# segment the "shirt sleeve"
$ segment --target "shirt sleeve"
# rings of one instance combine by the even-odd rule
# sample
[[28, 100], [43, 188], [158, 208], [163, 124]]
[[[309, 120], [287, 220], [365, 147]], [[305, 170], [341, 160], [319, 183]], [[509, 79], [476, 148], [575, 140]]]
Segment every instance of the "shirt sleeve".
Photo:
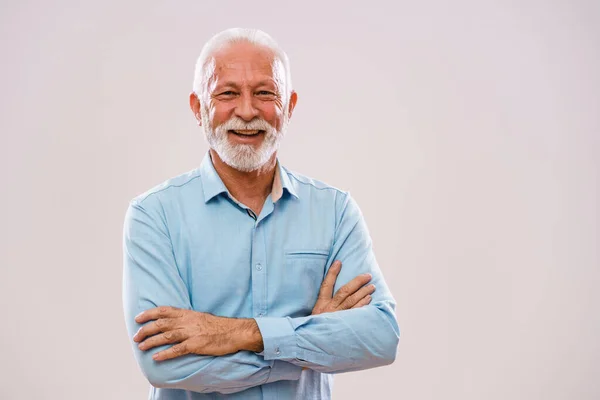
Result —
[[372, 274], [372, 282], [376, 288], [370, 304], [359, 308], [295, 318], [287, 317], [270, 317], [256, 318], [264, 343], [264, 359], [269, 360], [283, 360], [324, 373], [346, 372], [371, 368], [391, 364], [395, 359], [399, 338], [399, 329], [395, 313], [395, 301], [386, 283], [378, 265], [372, 247], [372, 242], [365, 222], [359, 207], [349, 194], [342, 194], [336, 200], [337, 207], [336, 230], [331, 254], [327, 266], [336, 260], [342, 261], [342, 268], [335, 285], [335, 291], [358, 275], [368, 272]]
[[280, 360], [267, 360], [253, 352], [243, 351], [221, 357], [194, 355], [187, 355], [164, 361], [154, 361], [152, 355], [171, 346], [166, 344], [146, 351], [140, 351], [132, 338], [142, 325], [134, 321], [135, 316], [145, 310], [160, 306], [171, 306], [186, 309], [192, 309], [188, 290], [179, 273], [173, 253], [171, 242], [166, 223], [158, 200], [148, 199], [156, 202], [149, 205], [144, 201], [144, 206], [135, 201], [129, 204], [124, 222], [123, 243], [124, 266], [123, 275], [123, 302], [126, 327], [136, 360], [143, 373], [151, 384], [158, 388], [172, 388], [204, 393], [212, 392], [227, 393], [239, 392], [252, 387], [281, 380], [298, 380], [301, 373], [301, 367]]

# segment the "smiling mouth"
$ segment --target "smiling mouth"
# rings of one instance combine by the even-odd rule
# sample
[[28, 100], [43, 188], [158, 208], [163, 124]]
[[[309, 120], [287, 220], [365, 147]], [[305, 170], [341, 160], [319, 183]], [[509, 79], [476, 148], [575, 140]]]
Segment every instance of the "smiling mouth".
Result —
[[265, 132], [262, 130], [229, 130], [228, 132], [235, 134], [239, 136], [246, 136], [244, 137], [250, 136], [254, 136]]

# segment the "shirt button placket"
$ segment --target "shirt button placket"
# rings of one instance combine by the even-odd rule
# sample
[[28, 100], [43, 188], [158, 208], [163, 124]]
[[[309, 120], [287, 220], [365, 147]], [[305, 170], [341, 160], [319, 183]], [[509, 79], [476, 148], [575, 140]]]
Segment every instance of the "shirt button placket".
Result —
[[263, 238], [264, 232], [260, 223], [255, 223], [254, 234], [252, 246], [252, 265], [254, 266], [252, 275], [253, 297], [253, 307], [254, 315], [258, 317], [262, 317], [266, 316], [267, 289], [266, 268], [264, 263], [266, 252], [264, 237]]

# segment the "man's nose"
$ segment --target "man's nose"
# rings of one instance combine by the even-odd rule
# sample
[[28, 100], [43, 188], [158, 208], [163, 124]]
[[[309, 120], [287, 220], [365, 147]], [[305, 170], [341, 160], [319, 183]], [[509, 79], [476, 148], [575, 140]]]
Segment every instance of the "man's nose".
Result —
[[239, 100], [237, 106], [235, 110], [235, 114], [242, 119], [248, 122], [258, 116], [258, 110], [254, 104], [254, 99], [252, 95], [244, 93], [240, 95]]

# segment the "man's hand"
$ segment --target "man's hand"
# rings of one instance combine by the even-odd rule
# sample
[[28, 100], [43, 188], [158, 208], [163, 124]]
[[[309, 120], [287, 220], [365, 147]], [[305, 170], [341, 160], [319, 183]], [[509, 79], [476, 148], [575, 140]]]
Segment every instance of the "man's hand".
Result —
[[189, 354], [219, 356], [234, 353], [241, 350], [255, 351], [259, 352], [263, 350], [262, 337], [254, 319], [240, 319], [221, 317], [206, 313], [166, 306], [162, 306], [144, 311], [135, 318], [136, 322], [142, 324], [149, 321], [153, 321], [142, 326], [133, 338], [134, 342], [140, 342], [138, 346], [141, 350], [145, 351], [158, 346], [169, 344], [175, 345], [154, 355], [153, 359], [161, 361]]
[[333, 295], [334, 286], [342, 265], [340, 261], [336, 260], [331, 266], [320, 288], [318, 299], [312, 311], [312, 315], [361, 307], [370, 303], [371, 299], [371, 295], [375, 290], [374, 284], [366, 285], [372, 278], [370, 274], [363, 274], [358, 276], [342, 287]]

